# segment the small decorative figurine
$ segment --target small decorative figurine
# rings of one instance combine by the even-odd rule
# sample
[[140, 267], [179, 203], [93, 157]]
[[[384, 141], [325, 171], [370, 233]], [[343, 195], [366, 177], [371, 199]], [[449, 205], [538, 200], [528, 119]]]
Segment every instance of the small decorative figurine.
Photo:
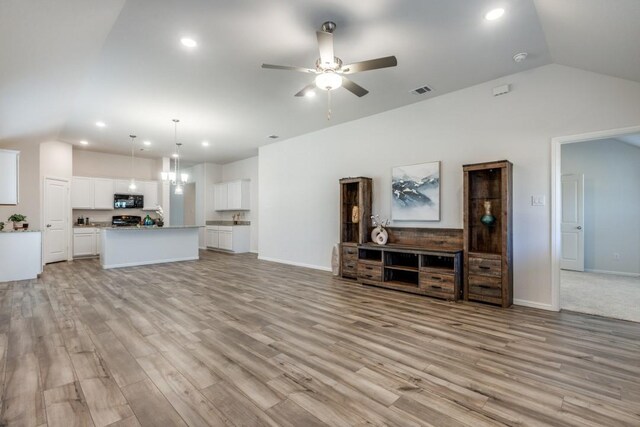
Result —
[[359, 208], [356, 204], [355, 206], [353, 206], [351, 215], [352, 219], [352, 222], [355, 224], [359, 223]]
[[388, 219], [380, 220], [379, 214], [371, 217], [374, 228], [371, 233], [371, 237], [372, 241], [380, 245], [385, 245], [388, 240], [388, 233], [384, 227], [388, 226], [390, 222]]

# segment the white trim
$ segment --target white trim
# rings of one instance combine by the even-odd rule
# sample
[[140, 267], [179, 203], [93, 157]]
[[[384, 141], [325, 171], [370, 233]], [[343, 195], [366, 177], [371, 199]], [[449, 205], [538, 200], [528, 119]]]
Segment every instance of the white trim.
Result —
[[560, 311], [560, 256], [561, 234], [560, 230], [561, 216], [561, 212], [560, 208], [561, 204], [561, 146], [564, 144], [581, 142], [615, 137], [628, 134], [640, 133], [640, 126], [629, 127], [599, 131], [573, 135], [562, 136], [552, 138], [551, 143], [551, 226], [550, 234], [551, 252], [551, 306], [554, 311]]
[[309, 264], [295, 262], [268, 257], [258, 256], [259, 261], [260, 260], [279, 263], [284, 264], [300, 267], [308, 268], [325, 271], [331, 272], [333, 270], [329, 267], [326, 267]]
[[640, 273], [636, 273], [622, 272], [603, 270], [593, 269], [585, 269], [585, 272], [612, 275], [624, 276], [629, 277], [640, 277]]
[[199, 256], [197, 257], [189, 257], [169, 259], [137, 262], [117, 264], [105, 265], [100, 265], [104, 269], [119, 268], [126, 267], [130, 267], [146, 265], [165, 263], [177, 262], [184, 261], [199, 260]]
[[555, 310], [551, 304], [547, 304], [531, 301], [518, 299], [514, 299], [513, 304], [515, 305], [545, 310], [550, 311], [557, 311], [559, 310]]

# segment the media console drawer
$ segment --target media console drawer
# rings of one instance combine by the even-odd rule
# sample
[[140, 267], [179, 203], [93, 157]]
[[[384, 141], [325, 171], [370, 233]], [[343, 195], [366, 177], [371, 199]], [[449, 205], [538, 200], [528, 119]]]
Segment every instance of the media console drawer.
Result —
[[374, 265], [368, 263], [358, 262], [358, 278], [360, 278], [375, 281], [382, 281], [382, 267]]
[[453, 293], [455, 290], [455, 276], [452, 274], [444, 274], [420, 271], [419, 286], [422, 289], [439, 292], [448, 292]]

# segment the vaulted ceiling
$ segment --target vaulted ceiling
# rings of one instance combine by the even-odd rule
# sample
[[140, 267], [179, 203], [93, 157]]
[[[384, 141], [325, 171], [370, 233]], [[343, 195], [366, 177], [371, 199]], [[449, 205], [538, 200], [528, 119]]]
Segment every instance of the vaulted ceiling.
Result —
[[[74, 144], [89, 142], [84, 149], [125, 154], [130, 148], [129, 134], [136, 134], [141, 156], [162, 157], [173, 152], [173, 118], [181, 119], [178, 132], [185, 160], [223, 163], [257, 154], [257, 147], [274, 141], [267, 136], [274, 134], [283, 139], [416, 102], [496, 78], [551, 63], [557, 63], [640, 82], [640, 0], [357, 0], [353, 1], [273, 0], [226, 1], [222, 0], [9, 0], [0, 2], [0, 145], [11, 141], [56, 139]], [[360, 99], [342, 88], [332, 92], [332, 119], [326, 120], [327, 93], [321, 90], [315, 98], [294, 97], [314, 76], [301, 73], [260, 69], [262, 62], [313, 67], [318, 55], [315, 31], [328, 19], [338, 24], [334, 34], [336, 55], [348, 63], [395, 54], [399, 66], [352, 75], [351, 79], [371, 92]], [[487, 21], [482, 16], [497, 6], [507, 10], [500, 20]], [[179, 40], [187, 35], [198, 42], [197, 48], [186, 49]], [[428, 84], [434, 91], [425, 95], [413, 95], [409, 91]], [[518, 52], [528, 52], [525, 62], [515, 63], [511, 57]], [[96, 121], [103, 121], [107, 127], [97, 128]]]

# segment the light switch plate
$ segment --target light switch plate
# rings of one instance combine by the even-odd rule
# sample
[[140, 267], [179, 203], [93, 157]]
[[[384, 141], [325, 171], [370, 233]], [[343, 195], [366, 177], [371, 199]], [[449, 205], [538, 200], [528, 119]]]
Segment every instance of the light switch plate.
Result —
[[546, 204], [545, 197], [544, 195], [540, 195], [536, 196], [531, 196], [531, 205], [534, 206], [543, 206]]

